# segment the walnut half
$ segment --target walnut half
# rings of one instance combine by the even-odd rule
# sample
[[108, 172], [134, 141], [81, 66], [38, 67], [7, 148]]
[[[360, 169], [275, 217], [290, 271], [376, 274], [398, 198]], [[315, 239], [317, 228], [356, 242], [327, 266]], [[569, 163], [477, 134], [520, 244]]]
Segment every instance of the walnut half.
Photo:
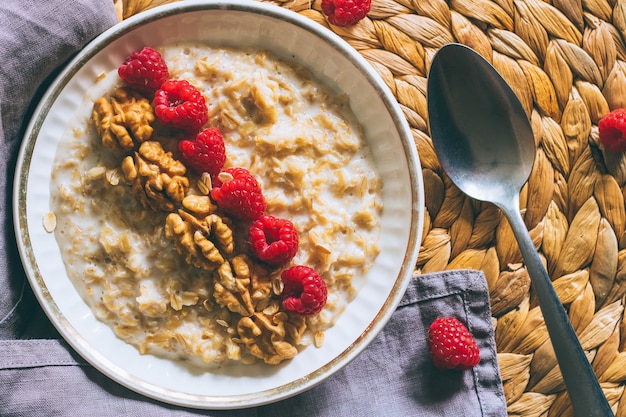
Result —
[[155, 211], [174, 211], [184, 198], [189, 188], [189, 179], [185, 176], [186, 168], [180, 161], [175, 160], [170, 152], [165, 152], [160, 143], [155, 141], [147, 141], [142, 143], [133, 156], [127, 156], [122, 162], [121, 167], [127, 182], [132, 185], [135, 195], [145, 208], [151, 208]]
[[177, 213], [171, 213], [166, 217], [165, 230], [166, 236], [174, 241], [178, 251], [185, 256], [186, 262], [211, 272], [225, 263], [225, 256], [232, 254], [234, 247], [233, 234], [230, 225], [218, 215], [213, 214], [200, 218], [180, 208]]
[[[304, 319], [296, 316], [289, 316], [285, 311], [281, 311], [270, 315], [260, 312], [248, 317], [244, 317], [240, 319], [237, 325], [237, 329], [241, 343], [245, 345], [252, 355], [263, 360], [265, 363], [274, 365], [286, 360], [291, 359], [297, 355], [298, 351], [294, 342], [289, 340], [287, 327], [299, 327], [304, 331]], [[297, 322], [299, 323], [290, 323], [290, 321]]]
[[103, 145], [117, 152], [127, 152], [135, 148], [135, 142], [140, 143], [150, 139], [153, 132], [151, 124], [156, 120], [151, 103], [148, 99], [130, 90], [123, 88], [117, 88], [109, 99], [102, 97], [95, 101], [92, 112], [92, 119], [99, 134]]

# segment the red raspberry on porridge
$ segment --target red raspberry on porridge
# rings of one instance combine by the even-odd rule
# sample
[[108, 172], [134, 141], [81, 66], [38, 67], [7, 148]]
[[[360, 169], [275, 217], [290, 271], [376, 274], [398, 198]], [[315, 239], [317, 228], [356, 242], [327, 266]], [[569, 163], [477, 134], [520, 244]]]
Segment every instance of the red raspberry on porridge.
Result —
[[130, 87], [146, 93], [154, 93], [169, 77], [169, 72], [167, 66], [159, 52], [149, 47], [144, 48], [131, 54], [118, 69], [118, 74]]
[[155, 114], [165, 125], [186, 131], [195, 132], [208, 121], [206, 103], [202, 93], [198, 90], [186, 80], [168, 80], [162, 84], [160, 88], [155, 93], [153, 103]]

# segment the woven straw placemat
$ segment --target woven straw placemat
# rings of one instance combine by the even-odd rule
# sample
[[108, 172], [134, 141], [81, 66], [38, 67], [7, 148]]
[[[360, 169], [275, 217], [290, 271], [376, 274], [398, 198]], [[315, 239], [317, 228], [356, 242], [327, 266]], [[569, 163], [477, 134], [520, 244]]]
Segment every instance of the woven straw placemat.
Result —
[[[421, 273], [460, 268], [482, 269], [488, 279], [499, 362], [509, 416], [568, 416], [573, 414], [557, 363], [519, 251], [507, 221], [493, 205], [472, 200], [460, 192], [442, 172], [429, 137], [426, 100], [426, 77], [434, 52], [448, 42], [459, 42], [472, 47], [493, 63], [518, 94], [532, 122], [536, 145], [536, 162], [530, 177], [521, 194], [521, 208], [527, 225], [596, 374], [616, 416], [626, 416], [626, 324], [623, 320], [626, 288], [626, 156], [606, 153], [598, 142], [597, 121], [612, 109], [626, 106], [626, 0], [373, 0], [370, 15], [352, 28], [330, 27], [321, 11], [321, 1], [291, 0], [269, 2], [295, 11], [333, 30], [364, 56], [382, 76], [400, 104], [411, 127], [423, 170], [426, 210], [425, 228], [416, 272]], [[171, 0], [115, 0], [121, 19]]]

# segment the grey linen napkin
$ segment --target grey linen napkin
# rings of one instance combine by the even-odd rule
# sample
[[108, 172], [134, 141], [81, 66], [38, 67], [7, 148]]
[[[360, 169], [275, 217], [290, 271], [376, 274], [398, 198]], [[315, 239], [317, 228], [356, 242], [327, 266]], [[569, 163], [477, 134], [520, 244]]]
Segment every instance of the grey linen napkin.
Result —
[[[17, 251], [11, 216], [11, 181], [20, 140], [37, 99], [56, 70], [75, 52], [100, 33], [116, 23], [112, 0], [56, 0], [40, 1], [4, 0], [0, 5], [0, 143], [2, 149], [0, 184], [1, 201], [0, 233], [0, 416], [253, 416], [505, 416], [506, 409], [497, 362], [486, 282], [482, 273], [475, 271], [456, 271], [414, 276], [401, 303], [388, 324], [369, 347], [353, 361], [326, 381], [306, 392], [284, 401], [251, 409], [227, 411], [207, 411], [183, 409], [146, 398], [117, 384], [89, 365], [61, 339], [39, 306], [26, 280]], [[481, 351], [481, 363], [471, 370], [463, 372], [440, 371], [433, 367], [428, 356], [426, 342], [428, 325], [438, 316], [454, 316], [465, 322], [476, 339]]]

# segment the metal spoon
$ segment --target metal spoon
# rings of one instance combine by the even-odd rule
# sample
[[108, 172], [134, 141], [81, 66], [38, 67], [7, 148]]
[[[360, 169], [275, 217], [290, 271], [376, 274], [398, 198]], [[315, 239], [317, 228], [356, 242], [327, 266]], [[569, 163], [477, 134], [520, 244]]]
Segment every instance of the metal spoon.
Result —
[[517, 240], [533, 285], [574, 411], [577, 416], [614, 416], [608, 403], [536, 250], [519, 211], [519, 193], [530, 174], [534, 162], [535, 145], [530, 123], [516, 95], [507, 83], [485, 59], [468, 47], [458, 44], [447, 44], [438, 51], [432, 61], [427, 86], [429, 121], [432, 140], [441, 165], [453, 183], [470, 197], [496, 204], [507, 217]]

